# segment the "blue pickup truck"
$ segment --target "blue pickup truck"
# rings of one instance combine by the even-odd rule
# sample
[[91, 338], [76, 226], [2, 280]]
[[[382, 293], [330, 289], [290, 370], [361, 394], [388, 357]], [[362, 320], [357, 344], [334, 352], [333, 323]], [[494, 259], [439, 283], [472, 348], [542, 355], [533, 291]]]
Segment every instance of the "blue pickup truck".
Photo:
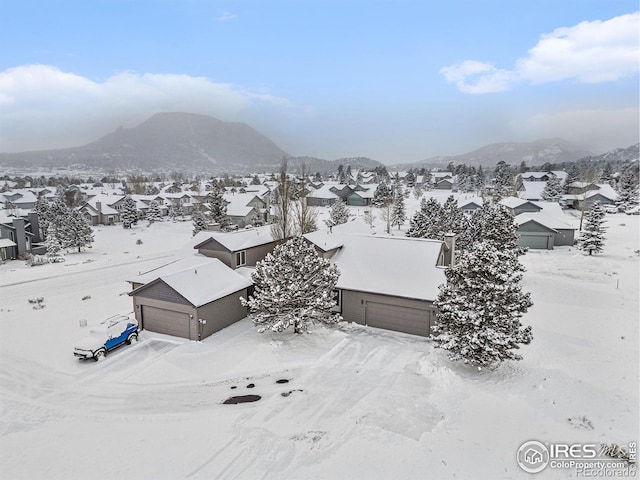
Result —
[[130, 344], [137, 341], [139, 332], [138, 326], [136, 321], [125, 315], [116, 315], [106, 319], [97, 326], [91, 329], [88, 336], [80, 340], [77, 344], [74, 350], [74, 356], [83, 359], [87, 359], [91, 358], [98, 361], [104, 358], [106, 353], [125, 344]]

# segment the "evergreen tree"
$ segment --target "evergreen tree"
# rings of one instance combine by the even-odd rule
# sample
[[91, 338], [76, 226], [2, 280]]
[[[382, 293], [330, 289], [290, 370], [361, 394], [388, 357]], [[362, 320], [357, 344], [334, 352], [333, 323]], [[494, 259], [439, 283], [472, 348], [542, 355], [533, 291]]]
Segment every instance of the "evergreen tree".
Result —
[[549, 202], [558, 202], [562, 199], [563, 191], [564, 190], [561, 184], [559, 179], [554, 175], [552, 175], [547, 182], [541, 194], [542, 200]]
[[51, 204], [49, 209], [48, 228], [52, 226], [57, 229], [59, 233], [64, 230], [69, 221], [71, 210], [66, 205], [62, 196], [56, 196], [55, 200]]
[[374, 193], [374, 196], [372, 200], [372, 205], [376, 207], [381, 208], [385, 206], [392, 201], [392, 196], [390, 190], [385, 182], [381, 182], [377, 187]]
[[460, 234], [456, 242], [457, 247], [463, 250], [468, 250], [472, 248], [474, 244], [484, 241], [490, 243], [500, 250], [510, 250], [519, 255], [525, 252], [517, 245], [518, 234], [514, 216], [512, 212], [501, 205], [495, 204], [484, 204], [481, 208], [474, 211], [465, 228]]
[[519, 319], [532, 305], [530, 294], [522, 291], [521, 282], [524, 269], [513, 251], [497, 249], [492, 243], [481, 242], [474, 245], [472, 249], [461, 253], [456, 264], [446, 270], [446, 284], [442, 285], [434, 305], [437, 309], [437, 322], [433, 329], [432, 338], [436, 347], [447, 350], [452, 361], [461, 360], [467, 364], [479, 367], [496, 367], [505, 360], [521, 360], [522, 356], [514, 352], [522, 344], [529, 344], [533, 338], [530, 326], [524, 327]]
[[77, 210], [72, 210], [69, 216], [62, 235], [60, 239], [64, 248], [77, 248], [77, 252], [81, 252], [82, 248], [86, 247], [90, 247], [94, 240], [93, 235], [93, 230], [87, 219]]
[[154, 222], [162, 220], [162, 215], [157, 201], [153, 200], [150, 204], [146, 214], [146, 218], [150, 224]]
[[586, 216], [586, 220], [584, 228], [578, 241], [579, 248], [590, 255], [603, 252], [606, 227], [604, 226], [606, 214], [599, 201], [595, 201], [592, 205]]
[[227, 205], [228, 203], [224, 198], [222, 189], [216, 185], [213, 189], [207, 196], [205, 200], [205, 204], [208, 211], [208, 216], [213, 223], [218, 223], [222, 228], [228, 225], [229, 221], [227, 217]]
[[398, 229], [405, 223], [407, 218], [406, 213], [406, 209], [404, 201], [404, 196], [401, 185], [398, 183], [394, 190], [395, 195], [394, 196], [391, 212], [391, 224], [398, 227]]
[[573, 163], [569, 169], [567, 173], [567, 177], [566, 177], [564, 186], [567, 187], [572, 183], [579, 181], [581, 174], [580, 170], [577, 164], [578, 163]]
[[205, 216], [202, 212], [198, 210], [193, 212], [192, 217], [193, 230], [192, 231], [193, 236], [197, 235], [201, 231], [207, 230], [207, 220]]
[[417, 199], [420, 199], [424, 194], [424, 188], [421, 183], [416, 183], [413, 190], [414, 197]]
[[137, 223], [138, 219], [138, 211], [136, 205], [136, 203], [128, 194], [123, 201], [121, 211], [121, 217], [123, 228], [131, 228], [131, 226]]
[[314, 322], [333, 323], [341, 318], [331, 311], [335, 305], [333, 294], [339, 275], [337, 267], [328, 260], [318, 256], [314, 248], [301, 237], [295, 237], [279, 245], [261, 261], [258, 262], [252, 277], [255, 287], [254, 294], [247, 299], [241, 299], [242, 304], [249, 308], [250, 316], [260, 333], [269, 330], [279, 333], [293, 326], [294, 333], [305, 333]]
[[345, 184], [346, 182], [346, 175], [344, 169], [344, 167], [341, 163], [338, 167], [338, 171], [337, 178], [339, 184]]
[[513, 188], [512, 183], [513, 177], [513, 173], [511, 167], [503, 161], [499, 161], [494, 170], [495, 184], [497, 192], [501, 197], [511, 195]]
[[618, 203], [624, 206], [625, 208], [631, 205], [638, 203], [638, 173], [637, 166], [633, 165], [627, 168], [626, 168], [620, 177], [618, 188]]
[[453, 195], [450, 195], [445, 202], [441, 210], [439, 222], [439, 239], [443, 239], [445, 234], [449, 233], [460, 234], [466, 227], [467, 220], [464, 214], [458, 205]]
[[407, 237], [434, 239], [440, 239], [444, 238], [439, 229], [440, 223], [440, 218], [442, 214], [442, 207], [436, 199], [432, 197], [427, 201], [424, 197], [421, 201], [420, 208], [415, 212], [410, 221], [410, 227], [406, 234]]
[[47, 237], [45, 241], [46, 257], [49, 262], [52, 263], [64, 262], [64, 251], [63, 246], [55, 227], [51, 227], [48, 232]]
[[51, 210], [50, 206], [48, 202], [44, 196], [39, 196], [34, 207], [34, 211], [38, 216], [38, 222], [41, 233], [43, 238], [46, 238], [49, 226], [51, 222]]
[[477, 172], [476, 183], [476, 190], [483, 190], [485, 187], [486, 181], [486, 177], [483, 169], [480, 165]]
[[346, 223], [349, 219], [350, 215], [350, 212], [343, 200], [338, 199], [332, 204], [329, 215], [329, 218], [326, 222], [328, 226], [333, 226]]

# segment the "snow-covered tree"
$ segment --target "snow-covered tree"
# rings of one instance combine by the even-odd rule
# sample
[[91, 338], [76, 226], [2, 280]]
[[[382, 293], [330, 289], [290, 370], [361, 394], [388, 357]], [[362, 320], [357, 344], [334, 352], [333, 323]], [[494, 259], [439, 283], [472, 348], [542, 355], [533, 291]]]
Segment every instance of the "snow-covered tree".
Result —
[[153, 200], [150, 204], [145, 217], [149, 222], [149, 224], [158, 221], [162, 221], [162, 216], [159, 205], [157, 201]]
[[450, 233], [459, 234], [466, 228], [467, 220], [464, 214], [458, 205], [453, 195], [450, 195], [444, 203], [440, 212], [439, 227], [439, 234], [438, 238], [443, 239], [445, 234]]
[[523, 344], [529, 344], [533, 338], [530, 326], [524, 327], [519, 319], [533, 304], [529, 294], [522, 291], [521, 282], [524, 269], [513, 251], [499, 249], [489, 242], [479, 242], [470, 249], [461, 253], [456, 264], [445, 271], [447, 282], [442, 286], [434, 304], [437, 309], [437, 321], [431, 334], [436, 347], [447, 350], [452, 361], [460, 360], [475, 367], [496, 367], [505, 360], [519, 360], [523, 357], [515, 352]]
[[207, 220], [204, 214], [200, 211], [194, 211], [192, 215], [192, 220], [193, 228], [192, 233], [194, 237], [198, 233], [207, 229]]
[[461, 249], [471, 249], [474, 244], [484, 241], [492, 244], [500, 250], [509, 250], [514, 251], [518, 256], [524, 252], [517, 244], [518, 235], [513, 213], [502, 205], [494, 204], [484, 204], [481, 208], [476, 210], [472, 215], [467, 224], [465, 229], [461, 232], [457, 240], [456, 245]]
[[291, 327], [295, 333], [307, 332], [314, 322], [333, 323], [341, 318], [331, 311], [335, 305], [333, 294], [339, 275], [338, 267], [318, 255], [313, 247], [301, 237], [295, 237], [277, 246], [274, 251], [258, 262], [252, 277], [255, 287], [254, 294], [240, 301], [250, 309], [250, 316], [261, 333], [267, 330], [281, 332]]
[[87, 219], [77, 210], [72, 210], [60, 239], [64, 248], [77, 248], [77, 252], [81, 252], [82, 248], [86, 247], [90, 247], [94, 240], [93, 234], [93, 230]]
[[328, 226], [333, 226], [346, 223], [349, 219], [350, 215], [350, 212], [343, 200], [338, 199], [332, 204], [329, 215], [329, 218], [326, 222]]
[[559, 202], [562, 198], [563, 192], [564, 194], [564, 189], [559, 179], [555, 175], [551, 175], [544, 188], [541, 194], [542, 200], [549, 202]]
[[618, 186], [618, 203], [624, 206], [625, 208], [638, 203], [638, 195], [639, 191], [638, 182], [638, 170], [637, 166], [633, 165], [624, 170], [620, 178]]
[[208, 210], [208, 218], [214, 223], [220, 224], [221, 228], [227, 226], [229, 222], [227, 216], [227, 207], [228, 203], [223, 196], [223, 191], [219, 186], [215, 185], [210, 193], [205, 197], [205, 205]]
[[123, 201], [121, 209], [121, 217], [123, 228], [130, 228], [137, 223], [138, 219], [138, 211], [136, 205], [136, 203], [128, 194]]
[[51, 220], [51, 211], [49, 203], [44, 196], [39, 196], [34, 207], [34, 211], [38, 216], [38, 222], [41, 233], [43, 237], [46, 237]]
[[393, 203], [393, 195], [384, 181], [377, 186], [372, 201], [372, 205], [380, 209], [382, 218], [386, 223], [386, 232], [390, 234], [391, 216], [392, 216], [391, 207]]
[[606, 227], [604, 226], [606, 214], [599, 201], [595, 201], [587, 213], [584, 228], [578, 241], [579, 248], [591, 255], [601, 253], [604, 248], [604, 244]]
[[439, 228], [442, 206], [434, 197], [428, 199], [422, 198], [420, 208], [415, 212], [410, 221], [410, 227], [406, 234], [407, 237], [434, 239], [442, 239]]
[[391, 224], [398, 227], [398, 230], [406, 221], [407, 217], [403, 191], [401, 184], [397, 183], [394, 189], [394, 196], [392, 205], [391, 210]]
[[416, 199], [420, 199], [424, 194], [424, 188], [421, 183], [416, 183], [413, 190], [413, 194]]
[[45, 247], [46, 251], [45, 256], [47, 260], [51, 263], [57, 263], [65, 261], [64, 256], [64, 249], [55, 226], [52, 226], [48, 231], [47, 237], [45, 241]]
[[513, 172], [510, 166], [503, 161], [499, 161], [496, 166], [494, 171], [495, 185], [497, 192], [500, 196], [506, 196], [511, 194], [513, 189], [512, 181], [513, 179]]
[[271, 193], [271, 199], [273, 203], [273, 210], [271, 232], [274, 239], [279, 240], [287, 239], [292, 236], [295, 230], [295, 221], [293, 209], [291, 203], [291, 185], [287, 173], [287, 159], [283, 157], [279, 172], [279, 179], [277, 187]]

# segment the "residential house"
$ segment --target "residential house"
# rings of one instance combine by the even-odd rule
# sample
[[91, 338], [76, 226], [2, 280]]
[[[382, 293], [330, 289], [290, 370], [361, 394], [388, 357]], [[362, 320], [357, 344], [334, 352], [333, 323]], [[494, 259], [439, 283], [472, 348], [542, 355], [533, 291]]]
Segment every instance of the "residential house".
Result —
[[475, 197], [463, 198], [459, 197], [457, 201], [459, 207], [464, 214], [471, 215], [475, 211], [483, 207], [484, 201], [481, 197]]
[[615, 205], [619, 197], [613, 188], [608, 184], [599, 184], [583, 182], [574, 182], [567, 187], [567, 194], [563, 196], [563, 200], [571, 207], [578, 210], [582, 210], [584, 206], [587, 210], [594, 202], [598, 201], [604, 205]]
[[373, 234], [372, 228], [360, 218], [353, 218], [345, 223], [336, 225], [331, 227], [314, 231], [303, 235], [306, 241], [314, 246], [318, 255], [324, 258], [331, 258], [343, 244], [344, 235], [363, 234]]
[[122, 196], [116, 195], [111, 196], [107, 195], [97, 195], [90, 198], [83, 204], [79, 207], [79, 211], [85, 216], [93, 226], [102, 225], [112, 225], [120, 221], [120, 212], [112, 206], [114, 204], [120, 200], [122, 200]]
[[8, 216], [5, 211], [0, 211], [0, 260], [18, 259], [32, 253], [45, 253], [42, 248], [35, 245], [41, 241], [38, 223], [38, 216], [34, 213], [29, 213], [26, 217], [12, 216]]
[[268, 203], [264, 199], [254, 193], [226, 193], [222, 196], [227, 203], [227, 220], [232, 224], [242, 228], [252, 224], [253, 220], [257, 215], [265, 223], [269, 221]]
[[235, 269], [242, 266], [254, 266], [276, 247], [278, 241], [273, 238], [270, 225], [227, 233], [219, 232], [201, 232], [196, 235], [197, 243], [193, 248], [197, 249], [199, 253], [208, 257], [217, 258], [230, 268]]
[[429, 336], [435, 321], [435, 308], [433, 303], [438, 293], [438, 287], [445, 282], [444, 270], [454, 253], [455, 241], [453, 236], [447, 237], [448, 245], [440, 241], [402, 237], [345, 235], [331, 260], [340, 270], [336, 294], [337, 308], [345, 321], [416, 335]]
[[171, 263], [130, 280], [135, 289], [128, 294], [133, 298], [135, 316], [140, 328], [159, 333], [195, 340], [201, 340], [247, 316], [247, 309], [240, 303], [240, 297], [247, 297], [252, 281], [225, 265], [220, 260], [199, 255], [195, 255]]

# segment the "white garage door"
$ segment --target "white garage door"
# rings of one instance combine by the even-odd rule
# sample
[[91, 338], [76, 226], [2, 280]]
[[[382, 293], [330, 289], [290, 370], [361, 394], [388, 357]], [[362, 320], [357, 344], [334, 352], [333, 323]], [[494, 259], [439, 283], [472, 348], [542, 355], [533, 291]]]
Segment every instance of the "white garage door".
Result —
[[188, 314], [149, 306], [142, 305], [142, 323], [143, 329], [159, 333], [186, 338], [190, 338], [190, 318]]
[[430, 311], [406, 307], [371, 302], [367, 302], [365, 321], [367, 325], [374, 327], [417, 335], [424, 336], [429, 336], [430, 332]]

